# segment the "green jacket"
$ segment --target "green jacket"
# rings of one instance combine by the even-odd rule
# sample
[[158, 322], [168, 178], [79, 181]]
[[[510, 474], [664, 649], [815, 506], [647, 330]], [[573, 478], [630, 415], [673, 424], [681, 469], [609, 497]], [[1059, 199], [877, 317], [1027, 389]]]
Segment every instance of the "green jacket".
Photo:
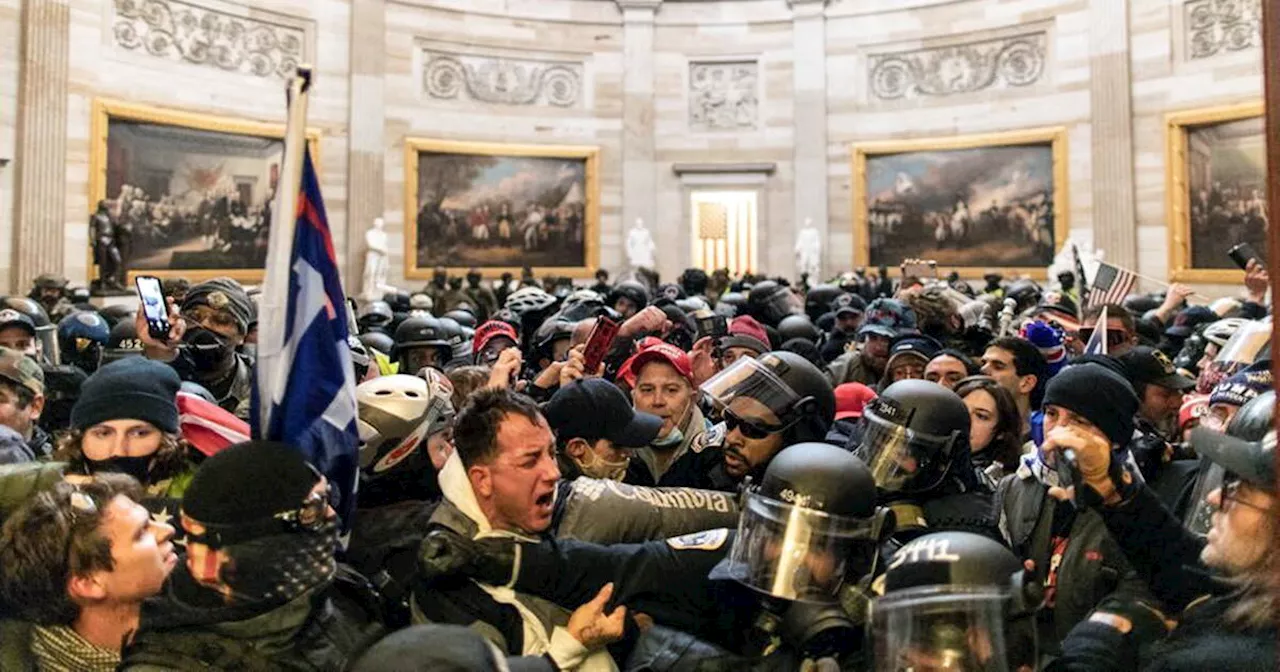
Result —
[[0, 466], [0, 523], [35, 493], [50, 488], [63, 478], [66, 465], [60, 462], [27, 462]]
[[2, 619], [0, 623], [0, 670], [7, 672], [37, 672], [36, 661], [30, 649], [30, 642], [32, 627], [30, 623], [13, 619]]

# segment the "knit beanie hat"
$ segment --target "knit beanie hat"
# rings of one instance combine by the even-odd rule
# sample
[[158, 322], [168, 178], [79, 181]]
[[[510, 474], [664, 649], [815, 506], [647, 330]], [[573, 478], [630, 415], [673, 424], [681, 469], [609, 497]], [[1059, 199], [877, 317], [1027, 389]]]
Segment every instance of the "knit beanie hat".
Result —
[[216, 310], [224, 311], [235, 320], [242, 334], [248, 333], [249, 326], [257, 321], [256, 307], [240, 283], [231, 278], [219, 277], [192, 286], [184, 298], [181, 308], [184, 312], [201, 305], [206, 305]]
[[1064, 335], [1062, 330], [1054, 327], [1041, 320], [1034, 320], [1025, 324], [1020, 331], [1020, 337], [1036, 346], [1044, 356], [1047, 364], [1047, 376], [1054, 376], [1066, 365], [1066, 351], [1064, 345]]
[[199, 523], [229, 525], [256, 521], [282, 512], [298, 510], [319, 479], [317, 472], [307, 463], [298, 449], [283, 443], [266, 441], [248, 441], [233, 445], [206, 459], [197, 470], [183, 498], [182, 507], [183, 513]]
[[1124, 447], [1131, 441], [1134, 428], [1134, 417], [1139, 407], [1139, 401], [1131, 385], [1121, 376], [1100, 364], [1086, 363], [1068, 366], [1050, 380], [1044, 398], [1044, 406], [1055, 405], [1071, 411], [1085, 418], [1099, 428], [1108, 438], [1116, 449]]
[[179, 416], [176, 399], [181, 383], [178, 374], [168, 365], [141, 357], [128, 357], [103, 366], [87, 379], [81, 388], [79, 397], [71, 411], [71, 428], [83, 430], [108, 420], [133, 419], [148, 422], [164, 432], [174, 434], [179, 432]]

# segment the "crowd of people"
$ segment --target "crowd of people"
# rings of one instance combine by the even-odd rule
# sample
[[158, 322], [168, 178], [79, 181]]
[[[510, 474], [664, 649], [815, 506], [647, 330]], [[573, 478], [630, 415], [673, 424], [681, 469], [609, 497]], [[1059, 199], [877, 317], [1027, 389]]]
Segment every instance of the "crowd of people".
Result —
[[4, 299], [0, 320], [0, 670], [1054, 670], [1275, 670], [1280, 605], [1280, 558], [1267, 270], [1254, 260], [1239, 297], [1205, 303], [1182, 284], [1113, 305], [1086, 305], [1072, 273], [1045, 284], [992, 275], [980, 290], [963, 281], [849, 272], [821, 283], [687, 270], [672, 284], [647, 275], [583, 287], [566, 280], [451, 278], [443, 268], [420, 293], [397, 291], [358, 307], [349, 344], [355, 369], [360, 474], [352, 503], [292, 445], [249, 439], [258, 309], [253, 293], [233, 280], [166, 281], [171, 331], [157, 335], [131, 307], [97, 308], [62, 278], [42, 275], [29, 296]]

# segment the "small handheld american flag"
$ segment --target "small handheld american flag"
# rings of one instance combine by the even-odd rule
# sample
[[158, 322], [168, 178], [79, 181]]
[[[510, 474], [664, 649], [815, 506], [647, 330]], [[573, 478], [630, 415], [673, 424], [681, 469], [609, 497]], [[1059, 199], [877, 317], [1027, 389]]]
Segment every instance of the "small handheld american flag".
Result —
[[1129, 293], [1137, 281], [1137, 275], [1131, 271], [1105, 263], [1101, 263], [1085, 298], [1085, 309], [1105, 304], [1120, 304]]

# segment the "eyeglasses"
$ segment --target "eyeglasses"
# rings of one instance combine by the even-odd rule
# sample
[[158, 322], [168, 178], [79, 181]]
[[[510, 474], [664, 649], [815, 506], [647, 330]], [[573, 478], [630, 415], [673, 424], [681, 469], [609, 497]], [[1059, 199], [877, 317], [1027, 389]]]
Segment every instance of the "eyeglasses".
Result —
[[726, 428], [726, 432], [730, 432], [736, 429], [746, 438], [756, 440], [764, 439], [771, 435], [785, 431], [786, 426], [769, 426], [756, 423], [740, 417], [726, 408], [721, 415]]
[[[1114, 347], [1124, 344], [1128, 339], [1128, 334], [1121, 330], [1106, 329], [1106, 340], [1108, 347]], [[1097, 328], [1092, 327], [1081, 327], [1077, 334], [1077, 340], [1087, 343], [1092, 337]]]
[[68, 499], [69, 509], [65, 510], [63, 514], [66, 520], [68, 531], [63, 557], [67, 563], [75, 564], [75, 560], [72, 555], [72, 547], [76, 538], [75, 528], [82, 518], [97, 515], [99, 509], [96, 502], [91, 496], [80, 489], [78, 485], [72, 484]]
[[1227, 476], [1223, 481], [1220, 490], [1220, 510], [1225, 512], [1235, 505], [1239, 505], [1265, 513], [1269, 513], [1273, 507], [1263, 507], [1243, 500], [1239, 493], [1240, 488], [1243, 482], [1239, 477]]

